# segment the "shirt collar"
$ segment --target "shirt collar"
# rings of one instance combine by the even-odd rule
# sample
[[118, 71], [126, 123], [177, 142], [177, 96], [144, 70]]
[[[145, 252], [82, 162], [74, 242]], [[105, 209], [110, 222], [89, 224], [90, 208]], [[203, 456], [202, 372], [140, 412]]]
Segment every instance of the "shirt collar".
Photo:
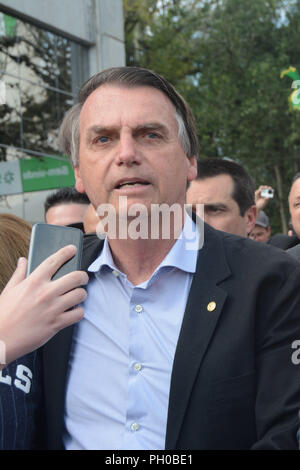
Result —
[[[180, 236], [170, 250], [160, 265], [159, 268], [167, 266], [171, 267], [175, 267], [184, 271], [191, 273], [195, 273], [196, 269], [198, 250], [198, 243], [200, 237], [197, 226], [190, 216], [185, 212], [185, 221], [183, 229]], [[197, 249], [189, 249], [191, 242]]]
[[113, 270], [117, 270], [117, 269], [113, 260], [107, 237], [105, 238], [102, 250], [100, 254], [92, 264], [88, 267], [88, 271], [91, 272], [96, 272], [100, 271], [103, 266], [108, 266]]
[[[174, 267], [186, 272], [195, 273], [196, 269], [198, 250], [189, 248], [189, 247], [192, 242], [193, 246], [198, 246], [200, 235], [197, 226], [190, 216], [186, 213], [184, 225], [181, 235], [177, 240], [161, 263], [155, 271], [155, 273], [163, 267]], [[107, 238], [105, 238], [102, 251], [93, 263], [89, 266], [88, 271], [91, 272], [98, 272], [105, 266], [109, 267], [113, 270], [120, 272], [115, 265], [111, 252]]]

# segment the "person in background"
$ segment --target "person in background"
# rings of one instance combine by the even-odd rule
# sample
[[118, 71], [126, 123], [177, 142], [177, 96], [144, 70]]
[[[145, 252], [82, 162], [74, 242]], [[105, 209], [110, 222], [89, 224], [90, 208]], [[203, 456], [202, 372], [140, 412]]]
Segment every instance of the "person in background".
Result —
[[[286, 251], [290, 248], [298, 244], [300, 241], [295, 231], [291, 231], [287, 234], [281, 233], [277, 233], [274, 235], [268, 234], [269, 229], [264, 226], [266, 221], [266, 220], [263, 216], [262, 220], [263, 226], [258, 224], [253, 231], [251, 238], [254, 238], [258, 241], [265, 241], [269, 244], [276, 247]], [[264, 190], [270, 190], [274, 192], [272, 186], [262, 185], [255, 192], [255, 200], [257, 208], [258, 214], [258, 220], [260, 211], [263, 210], [272, 198], [273, 197], [267, 197], [261, 193]], [[270, 229], [271, 232], [271, 226]]]
[[294, 246], [290, 247], [287, 251], [289, 254], [299, 261], [300, 261], [300, 173], [296, 173], [292, 180], [289, 196], [289, 208], [291, 219], [291, 226], [294, 234], [290, 235], [289, 238], [294, 241]]
[[273, 188], [270, 186], [266, 185], [262, 185], [256, 190], [255, 191], [255, 202], [257, 209], [257, 211], [258, 215], [260, 211], [263, 210], [272, 198], [266, 197], [262, 195], [262, 191], [265, 190], [270, 190], [274, 192]]
[[0, 293], [2, 292], [16, 269], [18, 259], [21, 257], [27, 257], [29, 246], [32, 226], [26, 221], [14, 215], [2, 213], [0, 215]]
[[254, 182], [248, 173], [242, 166], [235, 162], [218, 158], [209, 158], [205, 159], [198, 159], [197, 164], [198, 175], [195, 180], [191, 182], [187, 190], [187, 203], [196, 208], [196, 204], [204, 204], [204, 220], [215, 229], [241, 236], [247, 237], [254, 227], [257, 213], [254, 197], [255, 189]]
[[293, 228], [293, 226], [291, 222], [291, 220], [289, 221], [288, 230], [288, 236], [292, 237], [295, 236], [296, 236], [296, 234]]
[[82, 193], [79, 193], [75, 188], [69, 187], [59, 189], [59, 190], [47, 197], [44, 204], [45, 222], [49, 224], [70, 226], [83, 229], [83, 222], [85, 214], [90, 202], [86, 194]]
[[[289, 206], [289, 210], [291, 219], [289, 224], [289, 228], [292, 227], [292, 232], [286, 234], [282, 233], [278, 233], [271, 237], [268, 243], [272, 245], [282, 249], [286, 251], [295, 247], [299, 245], [300, 241], [300, 178], [300, 173], [297, 173], [293, 178], [291, 184], [288, 200]], [[294, 253], [298, 259], [298, 254], [299, 249], [297, 248], [290, 253]]]
[[289, 208], [292, 226], [295, 233], [300, 240], [300, 173], [298, 173], [293, 177], [292, 181], [288, 199], [289, 204]]
[[26, 279], [26, 259], [30, 242], [31, 226], [21, 218], [8, 214], [0, 214], [0, 450], [21, 450], [38, 448], [43, 446], [38, 429], [41, 424], [40, 352], [36, 350], [59, 330], [82, 318], [83, 310], [79, 307], [67, 312], [66, 310], [78, 304], [86, 295], [83, 289], [77, 288], [87, 282], [86, 273], [76, 273], [51, 283], [51, 278], [57, 269], [74, 254], [74, 247], [66, 247], [47, 260]]
[[271, 234], [271, 227], [269, 222], [269, 218], [263, 210], [260, 210], [257, 217], [254, 228], [250, 234], [250, 238], [257, 241], [267, 243], [270, 238]]

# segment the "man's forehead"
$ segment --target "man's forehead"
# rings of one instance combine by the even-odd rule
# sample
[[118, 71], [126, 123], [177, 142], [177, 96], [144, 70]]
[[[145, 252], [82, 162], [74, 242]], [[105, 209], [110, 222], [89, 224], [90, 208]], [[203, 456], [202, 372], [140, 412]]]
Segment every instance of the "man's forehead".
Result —
[[266, 230], [266, 228], [256, 225], [255, 226], [253, 230], [254, 231], [258, 234], [259, 233], [264, 233]]
[[[92, 92], [87, 98], [82, 107], [81, 114], [85, 113], [91, 109], [93, 110], [95, 107], [100, 106], [99, 112], [101, 112], [101, 106], [108, 106], [109, 109], [105, 109], [105, 114], [110, 111], [115, 114], [118, 110], [120, 105], [125, 104], [130, 104], [129, 112], [131, 107], [144, 106], [152, 106], [153, 112], [157, 106], [164, 109], [166, 105], [169, 112], [172, 108], [175, 113], [175, 108], [173, 104], [165, 94], [160, 90], [150, 86], [129, 86], [114, 84], [104, 84]], [[110, 106], [114, 106], [111, 109]]]
[[84, 212], [88, 208], [88, 204], [84, 203], [80, 203], [69, 201], [71, 202], [65, 202], [59, 203], [54, 205], [49, 208], [47, 212], [51, 211], [53, 212], [60, 213], [58, 212], [65, 213], [78, 212], [82, 211]]
[[153, 129], [162, 130], [168, 134], [175, 132], [177, 136], [178, 124], [176, 116], [175, 108], [171, 101], [160, 91], [151, 87], [132, 87], [130, 88], [107, 85], [103, 85], [94, 91], [87, 99], [82, 108], [80, 115], [80, 133], [88, 139], [99, 130], [117, 131], [124, 127], [135, 130], [141, 127], [145, 128], [154, 124]]
[[196, 180], [191, 183], [191, 187], [194, 191], [199, 197], [204, 199], [202, 203], [207, 203], [217, 202], [224, 203], [224, 200], [233, 200], [232, 195], [234, 186], [232, 178], [229, 175], [224, 174]]
[[71, 223], [79, 222], [83, 221], [84, 215], [88, 207], [88, 204], [72, 202], [63, 202], [50, 207], [46, 213], [46, 217], [47, 221], [53, 224], [60, 225], [67, 225]]

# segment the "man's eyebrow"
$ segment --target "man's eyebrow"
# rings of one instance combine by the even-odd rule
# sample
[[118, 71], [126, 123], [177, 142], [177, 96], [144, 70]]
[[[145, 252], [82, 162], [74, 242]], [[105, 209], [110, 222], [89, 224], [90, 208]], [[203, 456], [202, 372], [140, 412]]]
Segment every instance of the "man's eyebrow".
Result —
[[[133, 133], [138, 132], [142, 130], [159, 130], [163, 132], [168, 133], [168, 128], [164, 124], [157, 122], [150, 122], [148, 123], [144, 123], [137, 126], [133, 129]], [[100, 134], [101, 133], [118, 131], [119, 129], [118, 127], [112, 126], [108, 126], [94, 125], [90, 127], [86, 130], [87, 137], [94, 135]]]
[[[86, 130], [86, 134], [85, 138], [87, 142], [95, 136], [102, 134], [116, 133], [120, 131], [119, 127], [113, 126], [102, 126], [97, 124], [90, 127]], [[159, 131], [167, 137], [169, 136], [169, 131], [167, 127], [163, 124], [159, 122], [147, 122], [136, 126], [133, 130], [133, 134], [137, 134], [140, 132], [148, 130], [149, 131]]]
[[135, 130], [136, 131], [147, 129], [152, 130], [159, 130], [163, 131], [168, 132], [168, 130], [166, 126], [164, 124], [156, 122], [152, 122], [148, 123], [144, 123], [136, 127]]
[[215, 203], [213, 204], [204, 204], [204, 208], [205, 210], [220, 209], [227, 209], [227, 206], [225, 204], [221, 203]]
[[87, 136], [99, 134], [105, 132], [107, 132], [112, 131], [117, 129], [113, 127], [111, 127], [98, 125], [94, 125], [90, 127], [86, 130]]

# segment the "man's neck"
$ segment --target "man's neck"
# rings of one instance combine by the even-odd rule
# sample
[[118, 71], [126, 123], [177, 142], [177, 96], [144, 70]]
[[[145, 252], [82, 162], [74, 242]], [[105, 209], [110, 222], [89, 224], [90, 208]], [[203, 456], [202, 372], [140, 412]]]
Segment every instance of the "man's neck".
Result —
[[155, 270], [163, 260], [176, 242], [175, 238], [171, 239], [145, 240], [141, 239], [137, 240], [127, 239], [115, 239], [109, 240], [109, 243], [112, 255], [117, 268], [121, 271], [126, 274], [128, 279], [133, 285], [137, 285], [149, 279]]
[[[132, 219], [127, 219], [125, 231], [124, 228], [123, 219], [120, 219], [116, 228], [115, 234], [123, 234], [119, 238], [114, 236], [109, 236], [109, 230], [107, 236], [114, 261], [117, 268], [124, 273], [133, 285], [137, 285], [149, 279], [155, 270], [160, 264], [174, 245], [181, 234], [185, 221], [186, 214], [182, 206], [181, 212], [173, 213], [166, 217], [162, 212], [156, 217], [151, 218], [153, 214], [148, 218], [139, 220], [147, 229], [145, 238], [142, 237], [136, 238], [136, 232], [132, 231]], [[151, 220], [155, 222], [152, 225]]]

